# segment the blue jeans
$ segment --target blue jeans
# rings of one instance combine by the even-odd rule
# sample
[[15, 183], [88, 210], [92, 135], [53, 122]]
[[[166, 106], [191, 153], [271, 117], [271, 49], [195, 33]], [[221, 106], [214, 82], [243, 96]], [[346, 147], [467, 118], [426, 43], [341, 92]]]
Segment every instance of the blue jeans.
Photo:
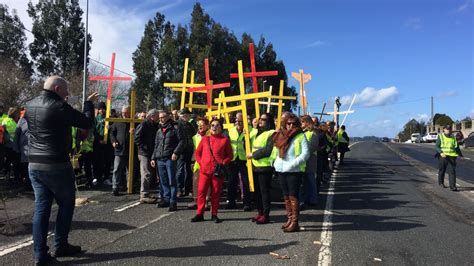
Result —
[[172, 203], [176, 203], [177, 188], [176, 171], [176, 161], [170, 159], [166, 160], [156, 160], [157, 166], [158, 174], [160, 178], [160, 185], [161, 189], [160, 196], [163, 201]]
[[68, 235], [70, 230], [75, 204], [75, 178], [72, 166], [66, 168], [54, 169], [47, 171], [33, 169], [29, 168], [29, 175], [35, 196], [35, 207], [33, 219], [33, 228], [34, 254], [36, 259], [41, 259], [45, 257], [48, 251], [47, 242], [48, 227], [52, 204], [54, 198], [59, 207], [56, 220], [54, 245], [56, 249], [63, 247], [68, 243]]
[[303, 203], [314, 204], [312, 205], [317, 204], [318, 200], [318, 191], [316, 178], [316, 174], [314, 173], [304, 173], [303, 176], [302, 189], [300, 192], [300, 202]]

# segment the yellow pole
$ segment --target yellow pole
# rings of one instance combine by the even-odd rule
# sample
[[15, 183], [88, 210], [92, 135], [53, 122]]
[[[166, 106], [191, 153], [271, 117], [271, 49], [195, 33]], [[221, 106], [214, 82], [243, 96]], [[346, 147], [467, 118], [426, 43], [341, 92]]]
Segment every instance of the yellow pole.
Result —
[[[189, 95], [189, 104], [190, 104], [189, 108], [188, 108], [191, 113], [192, 111], [192, 106], [191, 106], [193, 102], [193, 92], [190, 92]], [[191, 78], [190, 83], [193, 84], [194, 82], [194, 77], [195, 73], [193, 69], [191, 72]]]
[[[244, 128], [245, 136], [244, 134], [245, 144], [246, 154], [250, 153], [251, 152], [250, 143], [250, 139], [249, 132], [250, 134], [248, 123], [244, 122], [246, 121], [248, 117], [247, 112], [246, 101], [244, 98], [242, 101], [241, 99], [242, 113], [244, 121], [243, 126], [244, 124]], [[245, 95], [245, 88], [243, 71], [242, 60], [239, 60], [238, 63], [239, 86], [240, 90], [240, 95]], [[247, 167], [249, 183], [250, 192], [254, 192], [254, 181], [252, 165], [252, 161], [248, 159], [247, 160]]]
[[132, 89], [131, 94], [131, 104], [130, 117], [132, 120], [130, 124], [130, 129], [129, 150], [129, 155], [128, 176], [129, 174], [128, 181], [128, 194], [132, 194], [133, 187], [134, 167], [134, 134], [135, 124], [133, 120], [135, 117], [135, 111], [136, 113], [135, 107], [136, 93], [135, 89]]
[[188, 67], [189, 59], [187, 58], [186, 57], [185, 62], [183, 77], [183, 86], [181, 89], [181, 95], [180, 110], [185, 108], [185, 101], [186, 91], [186, 87], [185, 85], [187, 81], [187, 77]]
[[[277, 122], [277, 129], [280, 129], [281, 124], [282, 108], [283, 103], [283, 99], [280, 98], [278, 101], [278, 105]], [[279, 95], [279, 96], [283, 96], [284, 84], [284, 80], [280, 80]]]

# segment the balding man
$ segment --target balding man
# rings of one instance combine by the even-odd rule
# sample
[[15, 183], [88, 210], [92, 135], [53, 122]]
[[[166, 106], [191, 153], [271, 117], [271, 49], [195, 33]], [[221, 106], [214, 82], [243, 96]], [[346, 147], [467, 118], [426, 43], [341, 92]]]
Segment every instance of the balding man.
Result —
[[[97, 93], [91, 94], [84, 103], [84, 114], [71, 107], [66, 101], [68, 94], [68, 84], [64, 79], [58, 76], [51, 76], [44, 82], [44, 90], [35, 98], [27, 104], [25, 118], [28, 124], [30, 133], [29, 146], [29, 173], [35, 196], [35, 208], [33, 222], [34, 255], [36, 263], [41, 265], [51, 261], [53, 257], [69, 256], [80, 252], [82, 247], [70, 245], [68, 239], [75, 203], [75, 175], [69, 158], [70, 146], [72, 148], [71, 127], [90, 129], [94, 123], [94, 106], [92, 102], [97, 98]], [[47, 239], [49, 219], [53, 198], [59, 206], [55, 227], [54, 242], [55, 250], [52, 254], [48, 254]]]

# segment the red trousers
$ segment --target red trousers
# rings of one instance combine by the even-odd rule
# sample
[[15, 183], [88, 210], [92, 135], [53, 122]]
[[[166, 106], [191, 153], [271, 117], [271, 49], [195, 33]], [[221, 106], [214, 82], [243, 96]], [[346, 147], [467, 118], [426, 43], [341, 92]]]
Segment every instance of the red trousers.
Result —
[[220, 195], [223, 184], [224, 179], [216, 177], [211, 174], [205, 174], [201, 171], [199, 175], [198, 187], [197, 206], [197, 214], [203, 215], [205, 211], [206, 196], [208, 195], [209, 186], [211, 186], [211, 215], [217, 215], [219, 206]]

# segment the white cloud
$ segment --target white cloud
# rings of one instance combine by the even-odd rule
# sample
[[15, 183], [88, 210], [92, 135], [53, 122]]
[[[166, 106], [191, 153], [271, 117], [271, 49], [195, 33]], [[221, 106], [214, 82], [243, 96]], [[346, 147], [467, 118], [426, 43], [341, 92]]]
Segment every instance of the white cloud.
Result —
[[465, 2], [453, 10], [452, 13], [461, 13], [467, 10], [471, 5], [473, 1], [471, 0], [466, 0]]
[[[381, 106], [386, 105], [393, 102], [398, 98], [399, 92], [395, 85], [387, 88], [377, 89], [370, 87], [366, 87], [360, 92], [356, 94], [356, 99], [353, 105], [358, 105], [367, 107], [374, 106]], [[344, 105], [348, 105], [351, 103], [353, 96], [343, 96], [341, 99], [341, 103]]]
[[312, 42], [301, 47], [302, 48], [308, 48], [319, 47], [329, 45], [329, 43], [319, 40], [315, 40], [317, 41]]
[[412, 117], [414, 119], [418, 121], [423, 121], [428, 122], [430, 120], [430, 116], [427, 114], [417, 114], [416, 116]]
[[406, 20], [405, 21], [405, 27], [407, 27], [413, 30], [421, 30], [423, 27], [421, 18], [415, 17], [417, 18], [409, 18]]
[[448, 91], [444, 91], [438, 94], [438, 97], [442, 97], [443, 98], [448, 97], [452, 97], [457, 96], [458, 92], [457, 94], [457, 91], [453, 90], [446, 90]]

